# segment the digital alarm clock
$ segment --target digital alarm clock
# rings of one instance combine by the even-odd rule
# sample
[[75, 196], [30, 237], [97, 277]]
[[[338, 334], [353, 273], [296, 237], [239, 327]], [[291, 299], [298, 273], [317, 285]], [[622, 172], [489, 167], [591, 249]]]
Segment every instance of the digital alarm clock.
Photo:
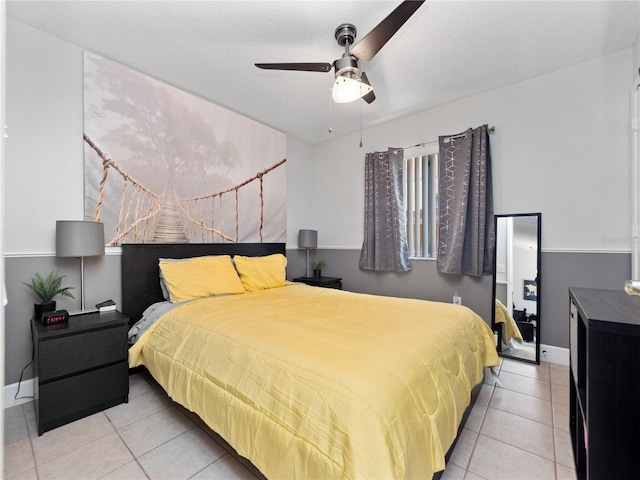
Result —
[[52, 311], [43, 313], [41, 319], [41, 323], [45, 325], [50, 325], [62, 323], [69, 321], [69, 314], [67, 310], [58, 310], [56, 311]]

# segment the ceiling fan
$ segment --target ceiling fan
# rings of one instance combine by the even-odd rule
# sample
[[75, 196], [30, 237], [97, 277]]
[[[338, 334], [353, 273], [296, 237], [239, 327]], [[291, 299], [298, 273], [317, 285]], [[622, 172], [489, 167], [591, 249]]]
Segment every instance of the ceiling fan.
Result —
[[332, 98], [337, 103], [344, 103], [353, 101], [361, 98], [368, 103], [373, 102], [376, 98], [366, 73], [359, 68], [358, 60], [370, 61], [422, 4], [424, 0], [403, 1], [399, 6], [350, 49], [356, 37], [357, 31], [354, 25], [347, 23], [339, 25], [335, 31], [335, 38], [338, 44], [345, 47], [345, 51], [340, 58], [331, 63], [256, 63], [255, 66], [262, 69], [320, 72], [328, 72], [335, 68], [335, 81], [332, 91]]

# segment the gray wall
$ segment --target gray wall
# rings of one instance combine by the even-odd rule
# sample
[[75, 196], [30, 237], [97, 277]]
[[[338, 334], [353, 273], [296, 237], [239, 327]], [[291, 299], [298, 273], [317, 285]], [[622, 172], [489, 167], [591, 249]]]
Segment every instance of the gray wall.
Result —
[[[57, 258], [53, 256], [29, 256], [27, 257], [5, 257], [6, 286], [9, 302], [5, 309], [5, 384], [9, 385], [17, 382], [23, 369], [31, 360], [32, 347], [30, 329], [30, 320], [33, 314], [33, 305], [38, 299], [22, 282], [29, 282], [36, 271], [46, 276], [50, 271], [57, 271], [66, 276], [63, 280], [63, 286], [73, 286], [75, 299], [56, 297], [56, 309], [80, 310], [80, 260], [75, 258]], [[120, 267], [120, 255], [107, 255], [106, 256], [85, 258], [85, 304], [88, 309], [103, 300], [112, 299], [121, 306]], [[32, 367], [25, 369], [24, 379], [33, 378]]]
[[383, 272], [373, 272], [360, 270], [358, 266], [360, 251], [356, 250], [325, 250], [319, 249], [314, 256], [326, 259], [329, 264], [323, 270], [323, 275], [343, 277], [343, 289], [354, 292], [422, 299], [445, 302], [452, 302], [452, 297], [456, 291], [461, 296], [463, 304], [470, 307], [486, 321], [490, 323], [492, 288], [492, 277], [475, 277], [444, 274], [438, 273], [436, 269], [436, 262], [432, 260], [412, 260], [412, 272], [401, 273]]
[[[437, 273], [435, 261], [412, 261], [412, 271], [405, 273], [383, 273], [362, 271], [358, 268], [359, 250], [348, 250], [318, 249], [312, 256], [326, 259], [328, 264], [323, 270], [323, 275], [342, 277], [344, 289], [357, 292], [449, 302], [456, 291], [462, 296], [462, 303], [478, 313], [487, 323], [491, 324], [493, 277], [474, 278]], [[568, 314], [569, 310], [568, 288], [573, 287], [616, 289], [621, 290], [631, 274], [631, 255], [626, 253], [543, 252], [541, 268], [541, 304], [540, 321], [541, 343], [565, 348], [569, 348]], [[305, 274], [305, 259], [298, 260], [290, 250], [288, 271], [291, 276]]]
[[568, 348], [569, 344], [569, 304], [568, 289], [572, 287], [595, 288], [619, 290], [623, 290], [625, 281], [631, 278], [631, 253], [617, 253], [543, 252], [542, 258], [541, 313], [541, 343]]

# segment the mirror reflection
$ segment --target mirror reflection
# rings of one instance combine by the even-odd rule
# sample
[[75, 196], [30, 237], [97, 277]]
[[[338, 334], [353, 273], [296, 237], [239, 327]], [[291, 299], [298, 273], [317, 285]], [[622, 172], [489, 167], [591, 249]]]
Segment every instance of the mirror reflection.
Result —
[[539, 363], [540, 329], [540, 297], [539, 293], [540, 281], [540, 239], [541, 213], [528, 214], [495, 215], [495, 241], [493, 328], [497, 334], [498, 350], [501, 356], [532, 362]]

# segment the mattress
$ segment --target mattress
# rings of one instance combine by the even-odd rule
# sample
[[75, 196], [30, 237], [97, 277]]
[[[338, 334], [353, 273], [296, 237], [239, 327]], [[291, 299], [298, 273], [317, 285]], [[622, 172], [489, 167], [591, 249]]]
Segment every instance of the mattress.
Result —
[[267, 478], [428, 478], [445, 467], [444, 455], [455, 438], [464, 411], [470, 401], [471, 389], [483, 379], [483, 367], [499, 365], [490, 327], [469, 308], [452, 304], [367, 295], [290, 283], [285, 287], [190, 301], [170, 310], [151, 326], [130, 349], [129, 366], [145, 365], [171, 398], [197, 414], [243, 456], [248, 457]]

